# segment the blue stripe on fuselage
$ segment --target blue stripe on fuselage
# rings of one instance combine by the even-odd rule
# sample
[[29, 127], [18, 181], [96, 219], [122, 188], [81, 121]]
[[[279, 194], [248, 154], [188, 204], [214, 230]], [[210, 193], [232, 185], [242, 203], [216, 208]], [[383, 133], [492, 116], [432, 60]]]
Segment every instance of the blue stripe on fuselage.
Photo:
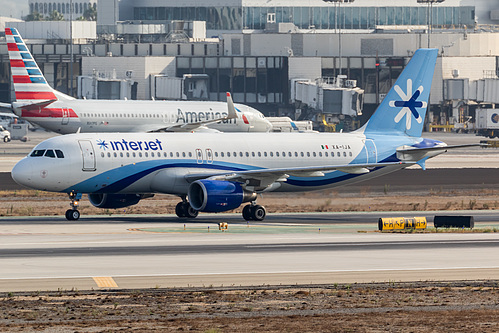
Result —
[[[129, 165], [110, 170], [90, 178], [64, 190], [64, 192], [76, 191], [82, 193], [118, 193], [121, 191], [154, 172], [162, 169], [181, 168], [223, 170], [235, 172], [249, 170], [257, 170], [262, 168], [253, 166], [238, 164], [220, 162], [211, 164], [197, 164], [197, 160], [177, 160], [171, 163], [166, 163], [160, 160], [155, 161], [148, 161]], [[324, 186], [351, 179], [361, 175], [355, 174], [350, 174], [339, 171], [333, 171], [322, 177], [296, 177], [292, 176], [287, 179], [286, 183], [290, 185], [301, 187], [317, 187]], [[132, 170], [138, 168], [137, 172]]]

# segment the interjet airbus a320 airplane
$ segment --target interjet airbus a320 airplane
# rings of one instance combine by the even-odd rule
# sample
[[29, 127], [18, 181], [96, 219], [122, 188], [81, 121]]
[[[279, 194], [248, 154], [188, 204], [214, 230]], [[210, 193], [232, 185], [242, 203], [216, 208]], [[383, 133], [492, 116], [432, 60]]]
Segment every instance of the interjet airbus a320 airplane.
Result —
[[[99, 208], [120, 208], [136, 204], [141, 200], [157, 193], [177, 194], [182, 200], [176, 207], [178, 217], [196, 217], [199, 212], [223, 212], [238, 208], [243, 202], [251, 202], [242, 209], [245, 220], [263, 220], [266, 214], [265, 208], [256, 204], [257, 194], [272, 191], [299, 191], [316, 190], [354, 183], [392, 172], [417, 163], [424, 168], [426, 160], [450, 149], [464, 146], [448, 146], [443, 142], [421, 138], [422, 131], [437, 54], [437, 49], [419, 49], [414, 55], [396, 82], [373, 115], [363, 127], [351, 133], [257, 133], [115, 133], [73, 134], [51, 138], [37, 145], [29, 155], [17, 163], [12, 171], [12, 177], [19, 184], [38, 190], [69, 193], [72, 208], [66, 212], [66, 219], [75, 220], [80, 217], [77, 207], [82, 194], [87, 194], [91, 203]], [[234, 108], [228, 93], [228, 108]]]
[[6, 28], [5, 32], [16, 99], [12, 104], [0, 103], [0, 107], [12, 110], [17, 115], [48, 130], [63, 134], [79, 132], [154, 132], [158, 131], [173, 132], [204, 131], [245, 132], [266, 132], [271, 130], [272, 126], [262, 113], [246, 105], [236, 104], [234, 114], [227, 114], [227, 104], [223, 102], [193, 101], [147, 101], [125, 100], [79, 100], [57, 91], [50, 87], [18, 31], [13, 28]]

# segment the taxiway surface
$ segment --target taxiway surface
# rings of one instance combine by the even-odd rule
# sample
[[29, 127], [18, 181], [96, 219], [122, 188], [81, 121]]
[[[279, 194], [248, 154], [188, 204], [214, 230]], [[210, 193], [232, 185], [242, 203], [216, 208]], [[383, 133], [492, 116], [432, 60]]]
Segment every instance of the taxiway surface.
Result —
[[[17, 291], [71, 289], [180, 287], [185, 286], [215, 286], [276, 284], [341, 283], [388, 281], [499, 279], [499, 233], [458, 233], [396, 234], [376, 233], [377, 219], [384, 213], [325, 213], [321, 214], [278, 214], [270, 216], [264, 223], [254, 224], [241, 223], [240, 217], [234, 214], [203, 217], [195, 223], [188, 223], [173, 216], [103, 217], [86, 217], [78, 222], [68, 222], [62, 217], [40, 218], [0, 218], [0, 291]], [[499, 219], [494, 212], [473, 212], [477, 227], [499, 227]], [[218, 231], [217, 225], [220, 221], [229, 222], [229, 231]], [[392, 215], [411, 216], [413, 212], [391, 212]], [[424, 213], [431, 219], [432, 213]]]

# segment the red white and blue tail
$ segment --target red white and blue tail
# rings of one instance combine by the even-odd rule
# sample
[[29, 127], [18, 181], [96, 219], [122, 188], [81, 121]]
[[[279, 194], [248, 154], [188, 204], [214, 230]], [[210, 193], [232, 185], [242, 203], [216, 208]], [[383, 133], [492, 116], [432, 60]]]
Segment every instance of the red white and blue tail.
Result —
[[19, 33], [16, 28], [6, 28], [5, 32], [14, 87], [16, 102], [22, 105], [29, 105], [36, 104], [40, 105], [45, 103], [49, 104], [59, 98], [55, 96], [60, 94], [51, 87], [47, 82]]

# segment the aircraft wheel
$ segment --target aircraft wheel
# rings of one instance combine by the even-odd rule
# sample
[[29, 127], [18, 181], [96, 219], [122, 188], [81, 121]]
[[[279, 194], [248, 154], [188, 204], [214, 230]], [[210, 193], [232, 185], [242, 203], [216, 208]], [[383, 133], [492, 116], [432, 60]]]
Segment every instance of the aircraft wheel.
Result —
[[251, 207], [251, 205], [247, 205], [243, 208], [242, 213], [243, 219], [247, 221], [252, 220]]
[[9, 137], [5, 136], [3, 140], [5, 143], [12, 141], [11, 140]]
[[66, 211], [65, 216], [67, 220], [71, 221], [75, 221], [79, 219], [80, 217], [80, 212], [78, 210], [74, 210], [70, 209]]
[[175, 211], [176, 215], [181, 218], [184, 217], [186, 217], [184, 207], [184, 202], [179, 202], [176, 206]]
[[186, 201], [184, 208], [185, 217], [191, 218], [195, 218], [197, 217], [199, 212], [191, 207], [191, 205], [187, 202]]
[[266, 215], [266, 211], [264, 207], [259, 205], [256, 205], [252, 207], [251, 211], [251, 215], [254, 221], [263, 221]]

